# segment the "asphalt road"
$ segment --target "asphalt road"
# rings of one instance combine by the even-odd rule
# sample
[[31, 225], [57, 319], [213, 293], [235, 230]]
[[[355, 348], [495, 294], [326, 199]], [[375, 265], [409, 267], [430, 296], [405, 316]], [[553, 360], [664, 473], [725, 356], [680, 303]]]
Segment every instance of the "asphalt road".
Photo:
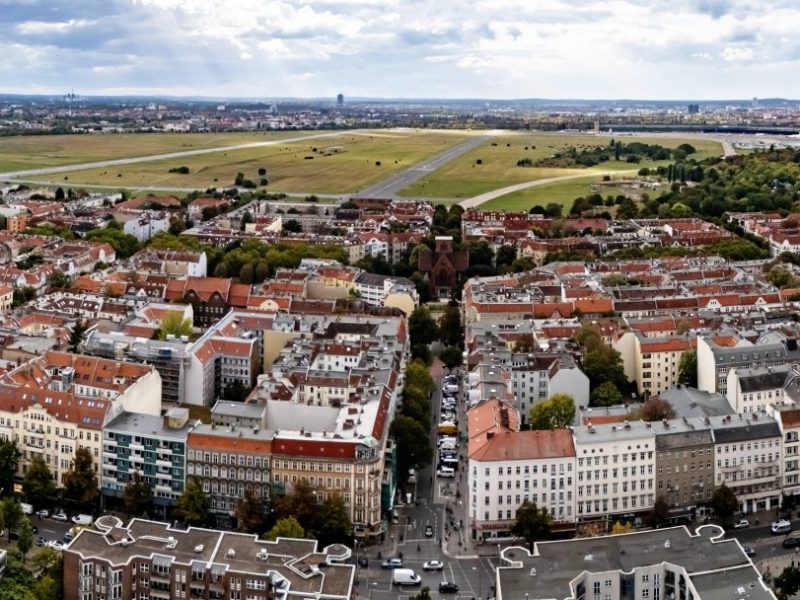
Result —
[[492, 135], [485, 135], [474, 137], [458, 145], [448, 149], [439, 154], [429, 158], [376, 184], [358, 192], [352, 196], [371, 198], [386, 198], [393, 197], [402, 189], [414, 183], [428, 174], [467, 152], [477, 147], [491, 139]]

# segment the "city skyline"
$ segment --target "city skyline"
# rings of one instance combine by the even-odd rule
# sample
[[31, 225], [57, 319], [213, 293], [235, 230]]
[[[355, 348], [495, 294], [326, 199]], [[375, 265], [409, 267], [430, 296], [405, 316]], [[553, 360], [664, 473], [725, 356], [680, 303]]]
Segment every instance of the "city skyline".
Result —
[[464, 5], [451, 2], [381, 2], [370, 0], [320, 0], [310, 3], [219, 0], [212, 2], [163, 0], [52, 2], [0, 0], [0, 47], [7, 58], [0, 70], [0, 93], [60, 94], [73, 89], [84, 95], [152, 95], [266, 98], [278, 97], [320, 97], [405, 98], [479, 98], [484, 99], [561, 98], [707, 99], [765, 97], [800, 97], [800, 85], [780, 75], [797, 66], [800, 48], [792, 35], [800, 22], [800, 7], [778, 0], [756, 4], [744, 1], [676, 0], [655, 6], [634, 0], [567, 2], [552, 0], [531, 4], [514, 0], [489, 0]]

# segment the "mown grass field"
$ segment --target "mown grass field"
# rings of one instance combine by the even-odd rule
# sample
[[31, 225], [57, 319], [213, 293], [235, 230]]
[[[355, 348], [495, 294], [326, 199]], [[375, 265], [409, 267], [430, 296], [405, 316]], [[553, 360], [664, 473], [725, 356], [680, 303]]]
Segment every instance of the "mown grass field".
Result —
[[[463, 141], [467, 133], [392, 131], [374, 132], [344, 132], [337, 136], [263, 147], [225, 151], [209, 154], [72, 172], [48, 176], [37, 176], [36, 180], [66, 181], [73, 186], [84, 184], [121, 186], [208, 187], [231, 187], [238, 172], [257, 183], [262, 177], [257, 173], [260, 168], [266, 169], [269, 183], [266, 189], [273, 192], [289, 192], [342, 194], [355, 192], [380, 181], [429, 157]], [[189, 167], [190, 174], [169, 173], [170, 169], [183, 166]]]
[[[572, 168], [559, 169], [517, 166], [517, 161], [526, 158], [536, 161], [570, 147], [587, 148], [610, 143], [612, 135], [540, 133], [517, 133], [509, 132], [459, 157], [412, 185], [402, 190], [401, 195], [413, 197], [427, 197], [466, 198], [514, 184], [564, 175], [570, 175], [606, 171], [626, 171], [632, 168], [655, 167], [669, 162], [644, 161], [633, 165], [624, 161], [609, 161], [588, 169]], [[625, 143], [636, 141], [673, 148], [685, 142], [690, 143], [698, 150], [693, 156], [698, 159], [721, 155], [722, 149], [721, 144], [715, 141], [653, 136], [634, 136], [627, 135], [615, 137]], [[510, 194], [511, 204], [518, 204], [520, 199], [550, 188], [549, 184], [544, 186]], [[498, 199], [484, 205], [500, 208], [504, 205]], [[577, 190], [574, 180], [564, 184], [567, 190]], [[554, 183], [557, 193], [560, 186]], [[587, 179], [585, 183], [591, 183], [592, 179]], [[586, 192], [580, 191], [577, 196]]]
[[218, 147], [304, 136], [316, 133], [309, 131], [277, 131], [273, 132], [229, 133], [107, 134], [56, 135], [0, 137], [0, 172], [84, 163], [112, 159], [143, 156], [189, 150]]

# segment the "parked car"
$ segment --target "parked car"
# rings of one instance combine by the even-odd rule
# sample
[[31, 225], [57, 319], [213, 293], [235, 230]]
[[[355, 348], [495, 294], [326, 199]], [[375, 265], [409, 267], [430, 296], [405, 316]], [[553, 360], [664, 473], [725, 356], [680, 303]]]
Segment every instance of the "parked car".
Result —
[[381, 567], [385, 569], [389, 569], [402, 568], [403, 566], [403, 560], [399, 558], [390, 558], [382, 562]]
[[60, 551], [64, 549], [65, 545], [65, 544], [57, 540], [53, 540], [53, 541], [48, 542], [47, 546], [55, 550]]
[[443, 581], [439, 583], [438, 590], [441, 593], [458, 593], [459, 589], [458, 585], [452, 582]]
[[67, 515], [63, 511], [59, 511], [59, 512], [53, 514], [52, 517], [54, 520], [61, 521], [65, 522], [69, 520]]
[[772, 534], [778, 534], [789, 533], [791, 530], [791, 522], [784, 519], [772, 522], [771, 526], [771, 530]]
[[363, 568], [367, 568], [369, 566], [369, 562], [368, 557], [364, 556], [360, 556], [358, 559], [358, 565]]
[[455, 472], [453, 468], [447, 467], [442, 467], [437, 470], [437, 475], [440, 477], [451, 478], [455, 478]]
[[42, 509], [36, 512], [36, 516], [40, 518], [45, 518], [49, 516], [49, 510], [47, 509]]
[[747, 519], [741, 519], [733, 525], [734, 529], [738, 529], [747, 528], [751, 525]]
[[436, 560], [431, 560], [423, 563], [423, 571], [442, 571], [444, 566], [443, 562]]
[[36, 546], [40, 547], [44, 546], [48, 543], [46, 539], [42, 537], [38, 537], [35, 542]]
[[784, 548], [788, 548], [800, 546], [800, 532], [793, 532], [786, 536], [783, 540], [782, 544]]
[[751, 557], [755, 556], [756, 552], [754, 548], [748, 545], [743, 546], [744, 553], [749, 557]]
[[433, 528], [431, 525], [427, 525], [425, 529], [425, 536], [428, 537], [428, 538], [433, 537]]

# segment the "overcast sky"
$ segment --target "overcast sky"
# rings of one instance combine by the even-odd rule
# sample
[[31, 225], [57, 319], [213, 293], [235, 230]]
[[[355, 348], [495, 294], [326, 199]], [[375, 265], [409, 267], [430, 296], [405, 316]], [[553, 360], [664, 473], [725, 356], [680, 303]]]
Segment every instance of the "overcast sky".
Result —
[[589, 98], [698, 99], [772, 97], [800, 98], [800, 0], [288, 0], [0, 0], [0, 92], [106, 94], [150, 94], [270, 97], [331, 97], [340, 91], [347, 96], [466, 98]]

